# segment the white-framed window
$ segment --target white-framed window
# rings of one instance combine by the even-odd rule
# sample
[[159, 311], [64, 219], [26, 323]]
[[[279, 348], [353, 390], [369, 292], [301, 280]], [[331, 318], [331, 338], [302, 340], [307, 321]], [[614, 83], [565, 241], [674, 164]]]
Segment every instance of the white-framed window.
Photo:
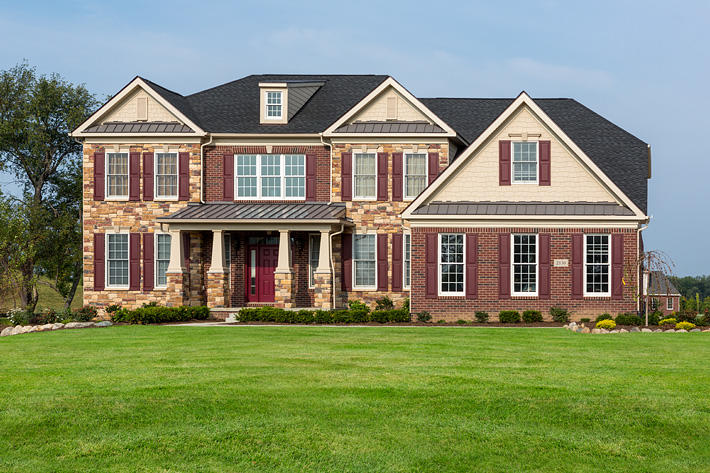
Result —
[[167, 287], [167, 277], [166, 275], [170, 260], [171, 235], [167, 233], [157, 233], [155, 236], [155, 287], [159, 288], [163, 288]]
[[106, 195], [107, 199], [128, 199], [129, 191], [129, 154], [126, 152], [106, 153]]
[[282, 119], [282, 91], [266, 91], [266, 106], [265, 115], [266, 119], [278, 120]]
[[129, 285], [129, 233], [108, 233], [106, 236], [106, 275], [107, 287], [118, 289], [128, 289]]
[[674, 308], [674, 304], [673, 297], [669, 296], [667, 296], [667, 310], [673, 310]]
[[538, 181], [538, 142], [534, 141], [527, 141], [525, 142], [513, 142], [512, 171], [512, 183], [527, 183], [536, 184]]
[[353, 199], [376, 199], [376, 183], [377, 179], [376, 160], [376, 153], [354, 153], [353, 194]]
[[537, 296], [538, 292], [538, 255], [537, 234], [512, 234], [513, 239], [511, 260], [512, 268], [511, 274], [512, 280], [512, 296]]
[[178, 195], [178, 152], [164, 153], [160, 153], [155, 153], [155, 197], [158, 199], [177, 199]]
[[414, 199], [423, 191], [427, 184], [427, 153], [404, 153], [404, 195], [405, 199]]
[[465, 259], [464, 234], [439, 234], [439, 295], [464, 295], [464, 263]]
[[590, 296], [610, 296], [610, 263], [611, 259], [610, 236], [607, 234], [586, 234], [584, 242], [584, 275], [585, 295]]
[[320, 243], [321, 235], [319, 234], [310, 234], [309, 237], [309, 288], [313, 288], [315, 286], [314, 281], [314, 274], [319, 264]]
[[357, 289], [375, 289], [377, 285], [376, 262], [376, 234], [353, 234], [353, 257], [354, 287]]
[[403, 237], [404, 241], [403, 248], [403, 264], [404, 268], [403, 273], [403, 286], [405, 289], [409, 289], [411, 285], [411, 234], [405, 233]]
[[306, 174], [306, 157], [302, 154], [236, 154], [235, 159], [235, 195], [237, 200], [241, 199], [288, 200], [305, 200]]

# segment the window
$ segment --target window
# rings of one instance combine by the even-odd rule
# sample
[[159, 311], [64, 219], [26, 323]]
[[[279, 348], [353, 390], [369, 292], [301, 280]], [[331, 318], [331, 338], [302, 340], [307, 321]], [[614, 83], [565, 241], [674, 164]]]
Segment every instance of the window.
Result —
[[353, 262], [355, 277], [354, 286], [358, 288], [376, 288], [376, 234], [355, 234], [353, 240]]
[[129, 160], [128, 153], [107, 153], [107, 171], [106, 175], [107, 185], [107, 198], [128, 198], [129, 174]]
[[669, 296], [667, 296], [667, 310], [672, 310], [674, 309], [674, 305], [673, 298]]
[[513, 234], [512, 262], [512, 270], [513, 284], [512, 295], [517, 296], [533, 296], [537, 295], [537, 235], [533, 234]]
[[318, 234], [314, 234], [309, 236], [309, 287], [313, 288], [315, 286], [314, 281], [314, 274], [319, 264], [320, 240], [321, 236]]
[[170, 259], [171, 234], [156, 234], [156, 249], [155, 253], [156, 255], [155, 266], [156, 264], [155, 275], [156, 280], [154, 284], [158, 287], [167, 287], [167, 279], [166, 274]]
[[107, 234], [108, 256], [107, 261], [108, 283], [108, 287], [121, 288], [128, 288], [129, 284], [129, 234]]
[[362, 199], [376, 198], [376, 164], [375, 153], [359, 153], [355, 155], [354, 178], [354, 197]]
[[537, 156], [538, 142], [513, 142], [512, 177], [513, 175], [512, 183], [537, 183]]
[[403, 284], [404, 288], [409, 288], [411, 284], [411, 234], [404, 234], [404, 257], [403, 255], [404, 271], [403, 270], [404, 279]]
[[585, 235], [585, 295], [591, 295], [608, 296], [610, 293], [610, 256], [609, 235]]
[[282, 91], [266, 91], [266, 119], [282, 119]]
[[306, 164], [306, 157], [302, 154], [291, 154], [285, 155], [275, 154], [251, 155], [235, 155], [235, 194], [238, 199], [268, 199], [301, 200], [305, 198]]
[[416, 198], [426, 186], [427, 176], [427, 165], [426, 154], [422, 153], [418, 153], [416, 154], [405, 154], [405, 164], [404, 169], [405, 173], [404, 178], [404, 194], [405, 198], [412, 199]]
[[439, 260], [440, 282], [440, 294], [445, 295], [459, 295], [464, 293], [464, 238], [463, 234], [440, 234], [440, 256]]
[[658, 308], [659, 304], [659, 300], [656, 298], [651, 298], [651, 303], [650, 303], [652, 312], [653, 311], [656, 311]]
[[155, 153], [155, 184], [156, 188], [155, 192], [157, 198], [176, 198], [178, 191], [178, 157], [177, 153]]

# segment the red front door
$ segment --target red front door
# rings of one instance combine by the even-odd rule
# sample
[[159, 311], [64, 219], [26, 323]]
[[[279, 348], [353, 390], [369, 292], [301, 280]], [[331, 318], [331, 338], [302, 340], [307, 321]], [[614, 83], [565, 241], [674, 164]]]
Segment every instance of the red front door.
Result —
[[274, 271], [278, 263], [278, 245], [259, 245], [257, 246], [250, 246], [248, 250], [247, 273], [247, 300], [250, 302], [273, 302], [275, 294], [274, 285]]

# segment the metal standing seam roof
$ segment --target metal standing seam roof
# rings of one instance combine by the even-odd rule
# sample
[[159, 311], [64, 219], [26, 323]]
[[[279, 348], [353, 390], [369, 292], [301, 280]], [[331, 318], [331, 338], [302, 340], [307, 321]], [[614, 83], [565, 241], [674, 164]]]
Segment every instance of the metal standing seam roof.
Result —
[[363, 121], [344, 125], [336, 129], [335, 133], [429, 133], [443, 133], [446, 131], [437, 125], [422, 121]]
[[413, 215], [430, 215], [434, 216], [457, 215], [470, 215], [474, 216], [489, 215], [532, 216], [631, 216], [635, 215], [630, 209], [614, 203], [560, 202], [432, 202], [415, 210]]
[[184, 208], [168, 216], [158, 218], [158, 220], [232, 220], [236, 221], [243, 220], [336, 220], [345, 218], [345, 204], [313, 203], [241, 203], [221, 202], [219, 203], [189, 204]]
[[176, 122], [109, 122], [102, 124], [93, 126], [86, 129], [84, 133], [193, 133], [194, 131], [186, 125]]
[[649, 275], [648, 295], [679, 295], [680, 293], [667, 276], [660, 271], [651, 271]]

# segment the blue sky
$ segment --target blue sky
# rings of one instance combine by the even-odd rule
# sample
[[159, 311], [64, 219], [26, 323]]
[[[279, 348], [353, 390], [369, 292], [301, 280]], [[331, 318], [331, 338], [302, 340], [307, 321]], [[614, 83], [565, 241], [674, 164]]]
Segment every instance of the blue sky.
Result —
[[[129, 1], [116, 2], [0, 2], [0, 69], [7, 69], [25, 58], [41, 72], [57, 72], [73, 82], [84, 82], [90, 90], [103, 96], [114, 93], [138, 74], [181, 93], [190, 93], [253, 73], [367, 73], [390, 74], [417, 96], [512, 97], [524, 90], [534, 97], [573, 97], [653, 146], [653, 175], [649, 191], [650, 228], [645, 232], [646, 247], [664, 251], [675, 261], [677, 275], [710, 273], [710, 255], [705, 244], [710, 227], [705, 203], [710, 165], [705, 136], [710, 132], [708, 80], [710, 76], [710, 2], [662, 2], [473, 2], [360, 1], [356, 2], [235, 2]], [[0, 175], [3, 190], [12, 189], [11, 178]]]

